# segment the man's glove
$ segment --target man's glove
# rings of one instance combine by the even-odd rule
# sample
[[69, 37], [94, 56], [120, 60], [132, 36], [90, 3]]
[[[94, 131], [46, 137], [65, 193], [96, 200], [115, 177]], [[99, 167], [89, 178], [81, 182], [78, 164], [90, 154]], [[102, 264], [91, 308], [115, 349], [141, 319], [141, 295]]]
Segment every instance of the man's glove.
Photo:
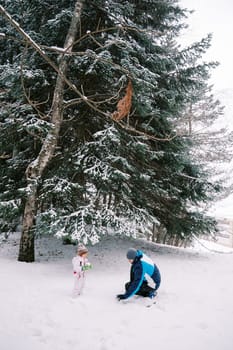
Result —
[[119, 300], [118, 301], [126, 299], [125, 295], [123, 294], [119, 294], [115, 297]]

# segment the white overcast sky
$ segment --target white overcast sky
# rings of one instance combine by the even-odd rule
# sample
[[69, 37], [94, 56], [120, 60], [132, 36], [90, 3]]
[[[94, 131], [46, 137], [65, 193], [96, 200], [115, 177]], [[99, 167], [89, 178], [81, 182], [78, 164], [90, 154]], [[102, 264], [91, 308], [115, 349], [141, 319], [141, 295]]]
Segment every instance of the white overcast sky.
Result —
[[187, 23], [189, 27], [182, 36], [182, 42], [189, 43], [196, 41], [198, 41], [204, 37], [209, 33], [213, 33], [212, 45], [208, 52], [204, 57], [205, 60], [210, 61], [217, 61], [221, 64], [216, 69], [212, 71], [212, 78], [210, 82], [214, 84], [214, 89], [233, 88], [233, 9], [233, 0], [180, 0], [179, 5], [195, 12], [189, 16]]

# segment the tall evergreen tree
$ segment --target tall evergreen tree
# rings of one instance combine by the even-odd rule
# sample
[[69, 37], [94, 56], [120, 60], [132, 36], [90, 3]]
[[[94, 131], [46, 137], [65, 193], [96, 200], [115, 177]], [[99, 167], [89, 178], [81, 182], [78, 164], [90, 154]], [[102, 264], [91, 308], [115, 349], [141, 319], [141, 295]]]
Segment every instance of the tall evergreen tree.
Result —
[[[177, 116], [182, 114], [191, 98], [203, 85], [203, 81], [208, 79], [210, 70], [215, 64], [207, 63], [194, 64], [193, 57], [200, 57], [209, 46], [209, 41], [204, 40], [184, 53], [175, 42], [187, 13], [178, 6], [176, 0], [150, 1], [97, 0], [75, 1], [62, 0], [58, 5], [51, 0], [10, 2], [6, 0], [2, 4], [30, 37], [29, 41], [3, 17], [0, 24], [3, 29], [0, 58], [1, 82], [1, 103], [0, 116], [1, 120], [0, 139], [2, 181], [0, 199], [0, 215], [6, 229], [12, 222], [12, 217], [19, 219], [25, 209], [25, 202], [30, 194], [32, 183], [36, 182], [36, 193], [33, 221], [27, 229], [33, 239], [35, 232], [51, 232], [61, 236], [69, 235], [73, 239], [96, 242], [101, 233], [112, 231], [134, 235], [147, 224], [156, 223], [163, 226], [167, 235], [185, 239], [193, 233], [206, 233], [214, 228], [214, 220], [208, 217], [198, 208], [217, 187], [209, 182], [205, 173], [199, 165], [194, 163], [190, 155], [190, 140], [176, 134], [174, 125]], [[53, 132], [56, 121], [53, 117], [56, 88], [59, 78], [62, 85], [60, 93], [59, 112], [62, 116], [53, 149], [42, 171], [31, 177], [30, 171], [44, 154], [46, 141]], [[73, 44], [66, 46], [65, 41], [72, 18], [75, 2], [81, 6], [79, 27]], [[33, 253], [29, 259], [25, 251], [22, 260], [34, 260]], [[32, 44], [32, 40], [39, 45], [40, 56]], [[67, 65], [65, 71], [61, 70], [62, 61]]]

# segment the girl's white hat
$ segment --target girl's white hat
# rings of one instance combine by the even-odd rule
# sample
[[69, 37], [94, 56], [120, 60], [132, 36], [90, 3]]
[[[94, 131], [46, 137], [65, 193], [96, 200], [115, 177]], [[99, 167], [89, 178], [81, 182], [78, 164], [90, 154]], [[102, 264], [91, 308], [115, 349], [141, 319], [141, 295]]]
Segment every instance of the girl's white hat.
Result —
[[77, 248], [77, 252], [80, 256], [81, 255], [88, 252], [88, 249], [81, 243], [80, 243]]

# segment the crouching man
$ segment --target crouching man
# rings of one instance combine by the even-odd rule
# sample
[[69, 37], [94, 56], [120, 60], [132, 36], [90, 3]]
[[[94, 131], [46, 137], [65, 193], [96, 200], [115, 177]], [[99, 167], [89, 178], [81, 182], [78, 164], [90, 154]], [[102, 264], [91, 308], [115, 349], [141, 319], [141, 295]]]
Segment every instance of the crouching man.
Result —
[[[121, 300], [127, 299], [131, 297], [136, 294], [144, 297], [148, 297], [152, 298], [158, 293], [156, 292], [160, 285], [161, 281], [161, 277], [159, 269], [149, 257], [141, 251], [133, 248], [130, 248], [127, 252], [126, 256], [131, 264], [130, 276], [130, 280], [125, 286], [125, 290], [126, 290], [124, 294], [118, 294], [116, 299]], [[154, 283], [154, 286], [152, 287], [148, 285], [148, 275]]]

